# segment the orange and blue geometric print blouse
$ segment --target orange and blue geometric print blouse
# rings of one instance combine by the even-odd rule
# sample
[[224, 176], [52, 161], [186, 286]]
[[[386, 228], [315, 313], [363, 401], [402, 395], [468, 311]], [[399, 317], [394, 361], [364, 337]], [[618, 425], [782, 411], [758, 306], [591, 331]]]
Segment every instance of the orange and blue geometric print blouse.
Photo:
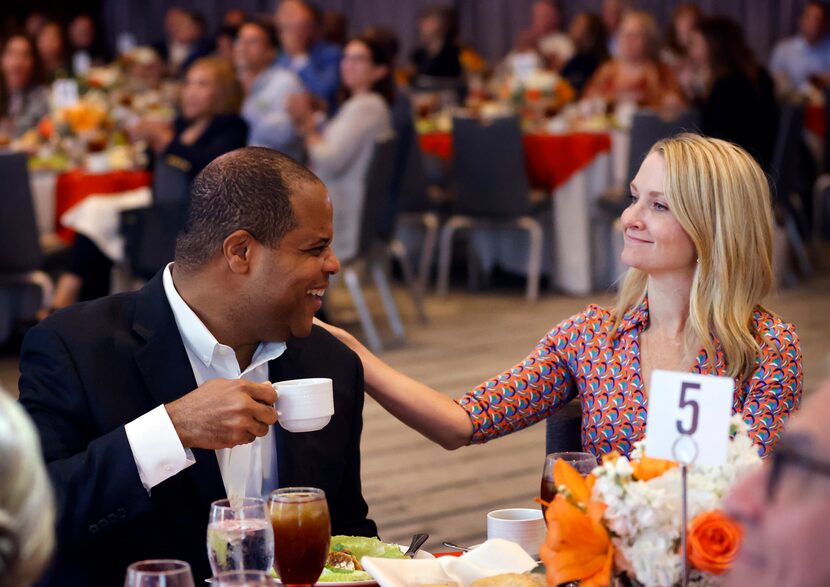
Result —
[[[533, 353], [513, 368], [483, 383], [459, 399], [458, 403], [468, 412], [474, 427], [471, 443], [481, 443], [524, 428], [545, 419], [571, 398], [579, 396], [582, 406], [582, 446], [597, 456], [615, 451], [628, 456], [635, 443], [644, 437], [648, 400], [641, 381], [639, 337], [648, 323], [648, 305], [646, 300], [626, 313], [613, 338], [608, 335], [613, 319], [611, 312], [595, 305], [561, 323], [540, 341]], [[786, 418], [798, 408], [802, 389], [802, 361], [799, 340], [793, 327], [758, 307], [752, 317], [755, 336], [761, 348], [754, 372], [743, 384], [736, 385], [732, 414], [741, 414], [750, 427], [750, 435], [763, 457], [776, 444]], [[703, 349], [696, 358], [691, 372], [697, 374], [726, 375], [724, 355], [718, 341], [713, 340], [716, 351], [714, 361], [710, 361]]]

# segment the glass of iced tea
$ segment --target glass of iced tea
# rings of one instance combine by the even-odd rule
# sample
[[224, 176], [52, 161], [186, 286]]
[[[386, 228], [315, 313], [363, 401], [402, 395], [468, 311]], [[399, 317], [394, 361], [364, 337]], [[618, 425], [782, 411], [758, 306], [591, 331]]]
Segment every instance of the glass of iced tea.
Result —
[[[555, 497], [557, 490], [554, 480], [554, 465], [557, 459], [561, 459], [572, 465], [581, 475], [586, 476], [597, 466], [597, 460], [593, 454], [585, 452], [560, 452], [546, 455], [541, 484], [540, 498], [543, 502], [550, 503]], [[543, 516], [545, 514], [547, 507], [542, 505]]]
[[331, 536], [329, 511], [324, 491], [317, 488], [300, 487], [277, 489], [270, 494], [269, 507], [274, 534], [274, 560], [276, 569], [282, 583], [287, 587], [309, 587], [315, 584], [322, 573], [328, 553]]

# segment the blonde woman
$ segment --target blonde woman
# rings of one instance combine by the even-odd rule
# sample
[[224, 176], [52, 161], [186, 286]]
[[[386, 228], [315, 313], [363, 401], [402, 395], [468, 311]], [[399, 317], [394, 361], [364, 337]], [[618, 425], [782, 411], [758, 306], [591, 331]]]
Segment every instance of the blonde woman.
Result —
[[653, 17], [647, 13], [638, 11], [630, 11], [624, 16], [620, 27], [618, 41], [618, 56], [603, 64], [589, 81], [585, 88], [583, 97], [587, 99], [599, 98], [609, 103], [618, 102], [632, 102], [643, 107], [658, 108], [679, 106], [683, 104], [682, 91], [677, 79], [671, 69], [661, 62], [659, 55], [661, 42], [659, 29]]
[[4, 390], [0, 387], [0, 587], [19, 587], [33, 584], [38, 578], [48, 562], [53, 549], [55, 515], [52, 491], [42, 458], [40, 444], [34, 427], [22, 408], [13, 401]]
[[629, 454], [635, 442], [644, 438], [650, 375], [657, 368], [735, 378], [733, 412], [742, 415], [761, 454], [766, 456], [779, 438], [785, 419], [798, 408], [802, 386], [801, 350], [794, 328], [760, 305], [772, 286], [772, 217], [767, 179], [755, 160], [742, 149], [724, 141], [686, 134], [655, 143], [632, 183], [630, 204], [622, 216], [626, 237], [621, 259], [631, 267], [623, 282], [616, 306], [611, 310], [594, 305], [557, 325], [521, 363], [478, 386], [456, 401], [391, 369], [340, 328], [331, 330], [358, 353], [363, 361], [368, 392], [396, 417], [448, 449], [491, 440], [544, 420], [572, 398], [582, 403], [582, 446], [597, 456], [613, 451]]

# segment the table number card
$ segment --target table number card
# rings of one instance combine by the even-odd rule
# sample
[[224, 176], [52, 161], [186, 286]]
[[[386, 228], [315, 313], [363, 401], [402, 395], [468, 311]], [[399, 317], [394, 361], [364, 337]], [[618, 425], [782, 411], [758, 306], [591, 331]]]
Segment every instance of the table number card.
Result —
[[734, 389], [734, 382], [731, 378], [658, 370], [652, 372], [646, 430], [646, 452], [649, 457], [673, 460], [693, 464], [713, 466], [726, 463], [730, 420]]
[[72, 79], [58, 79], [52, 83], [52, 105], [55, 110], [59, 110], [63, 108], [74, 106], [78, 102], [79, 96], [78, 84], [76, 80]]

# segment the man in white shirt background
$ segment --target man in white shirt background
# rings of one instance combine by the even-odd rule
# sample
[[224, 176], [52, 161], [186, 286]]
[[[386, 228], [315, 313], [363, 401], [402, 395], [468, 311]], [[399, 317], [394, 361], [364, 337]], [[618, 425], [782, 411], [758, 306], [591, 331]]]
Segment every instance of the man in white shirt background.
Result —
[[[27, 334], [21, 352], [20, 401], [36, 423], [58, 503], [57, 554], [41, 585], [119, 585], [129, 562], [150, 558], [176, 558], [190, 561], [197, 583], [210, 575], [205, 543], [210, 502], [232, 493], [266, 496], [272, 488], [298, 485], [322, 487], [328, 496], [334, 533], [376, 535], [361, 493], [359, 445], [362, 426], [363, 376], [359, 358], [311, 322], [331, 277], [340, 267], [331, 249], [332, 229], [331, 206], [325, 186], [307, 169], [272, 149], [246, 147], [217, 158], [194, 180], [186, 227], [178, 237], [175, 260], [140, 290], [73, 306], [50, 316]], [[335, 415], [321, 431], [294, 435], [276, 425], [275, 392], [270, 383], [305, 377], [333, 378]]]
[[774, 78], [778, 95], [785, 95], [791, 91], [803, 90], [808, 83], [812, 81], [823, 86], [830, 82], [830, 39], [827, 34], [827, 7], [824, 2], [810, 1], [805, 6], [799, 20], [799, 34], [779, 41], [773, 49], [769, 68]]
[[264, 146], [278, 150], [301, 162], [303, 155], [303, 142], [296, 132], [286, 111], [285, 104], [289, 96], [305, 93], [303, 84], [295, 73], [283, 67], [274, 64], [277, 52], [277, 42], [276, 33], [272, 25], [257, 21], [247, 21], [240, 26], [234, 45], [234, 57], [239, 79], [245, 93], [241, 114], [248, 124], [250, 129], [248, 143], [254, 146]]

